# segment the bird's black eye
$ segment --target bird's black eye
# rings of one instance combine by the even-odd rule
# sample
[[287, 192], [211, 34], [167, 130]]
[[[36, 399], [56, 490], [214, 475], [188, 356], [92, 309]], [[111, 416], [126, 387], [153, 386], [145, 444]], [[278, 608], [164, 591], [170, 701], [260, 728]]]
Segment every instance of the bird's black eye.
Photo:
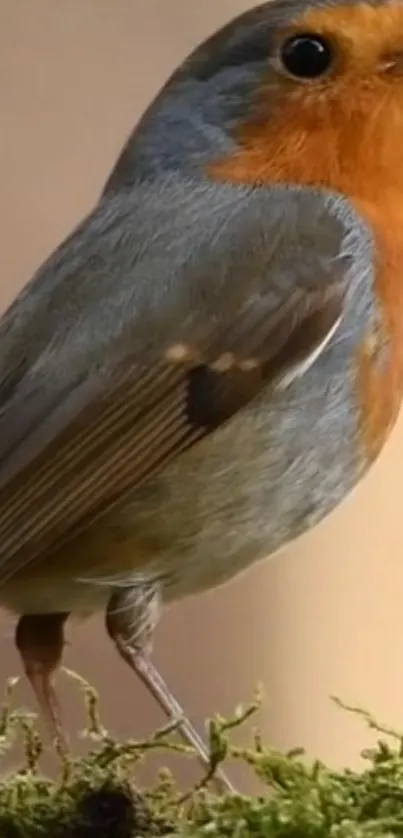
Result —
[[282, 46], [280, 57], [283, 65], [287, 73], [302, 80], [308, 80], [320, 77], [328, 72], [333, 60], [333, 50], [327, 39], [316, 34], [308, 33], [301, 33], [288, 38]]

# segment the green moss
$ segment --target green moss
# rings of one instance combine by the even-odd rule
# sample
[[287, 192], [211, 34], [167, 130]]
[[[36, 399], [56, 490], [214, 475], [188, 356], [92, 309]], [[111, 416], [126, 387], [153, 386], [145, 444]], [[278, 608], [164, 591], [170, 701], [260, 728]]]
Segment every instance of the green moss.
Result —
[[[96, 693], [82, 680], [88, 719], [88, 736], [96, 740], [85, 757], [63, 759], [59, 778], [53, 781], [41, 775], [39, 765], [42, 748], [33, 717], [10, 706], [14, 682], [9, 683], [0, 721], [0, 758], [11, 747], [17, 736], [23, 736], [26, 762], [19, 771], [4, 777], [0, 784], [0, 838], [133, 838], [139, 836], [177, 835], [181, 838], [304, 838], [383, 838], [403, 835], [403, 734], [382, 727], [365, 711], [341, 706], [361, 715], [380, 738], [364, 755], [367, 765], [362, 771], [335, 771], [317, 761], [309, 763], [300, 750], [285, 755], [264, 745], [257, 735], [249, 749], [241, 750], [231, 745], [231, 730], [257, 711], [258, 701], [228, 720], [216, 718], [209, 723], [211, 767], [198, 787], [185, 796], [178, 790], [172, 777], [164, 770], [155, 789], [140, 792], [135, 788], [136, 767], [151, 749], [161, 749], [161, 764], [167, 749], [187, 751], [178, 741], [172, 727], [157, 731], [149, 741], [119, 743], [103, 730], [99, 720]], [[246, 762], [266, 786], [267, 792], [258, 797], [219, 795], [211, 783], [218, 765], [224, 763], [229, 756]]]

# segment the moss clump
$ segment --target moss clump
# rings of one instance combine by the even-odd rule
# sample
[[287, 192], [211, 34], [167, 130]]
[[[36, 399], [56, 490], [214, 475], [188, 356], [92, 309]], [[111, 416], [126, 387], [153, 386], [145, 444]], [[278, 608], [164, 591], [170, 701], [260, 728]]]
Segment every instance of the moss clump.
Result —
[[[98, 717], [97, 696], [90, 686], [83, 682], [88, 720], [88, 735], [98, 740], [83, 759], [70, 757], [61, 761], [60, 777], [55, 781], [42, 777], [39, 768], [41, 745], [32, 715], [10, 709], [13, 682], [9, 682], [0, 722], [0, 755], [9, 749], [16, 735], [22, 732], [25, 748], [25, 766], [0, 780], [0, 838], [131, 838], [163, 835], [184, 838], [355, 838], [390, 838], [403, 836], [403, 734], [381, 726], [365, 711], [340, 705], [346, 709], [360, 714], [379, 737], [373, 748], [362, 753], [368, 765], [361, 771], [335, 771], [317, 761], [308, 763], [300, 749], [284, 754], [264, 745], [256, 734], [249, 749], [234, 748], [230, 741], [231, 731], [257, 710], [258, 701], [245, 710], [239, 710], [232, 719], [216, 718], [209, 723], [211, 766], [198, 786], [185, 795], [178, 790], [171, 775], [165, 771], [154, 789], [140, 792], [135, 786], [136, 765], [152, 749], [162, 749], [161, 762], [166, 749], [188, 752], [175, 738], [173, 727], [157, 731], [149, 741], [119, 743], [103, 730]], [[219, 795], [211, 784], [217, 769], [229, 757], [245, 761], [264, 783], [262, 796]]]

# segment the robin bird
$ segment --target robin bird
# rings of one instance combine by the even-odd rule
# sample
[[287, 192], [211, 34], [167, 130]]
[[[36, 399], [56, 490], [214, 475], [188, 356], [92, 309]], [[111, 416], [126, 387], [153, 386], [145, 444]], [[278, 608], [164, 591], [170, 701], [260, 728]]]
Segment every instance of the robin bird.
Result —
[[206, 761], [205, 747], [153, 664], [149, 652], [160, 605], [222, 583], [310, 529], [343, 500], [376, 460], [395, 422], [403, 394], [403, 73], [403, 2], [274, 0], [242, 15], [201, 45], [172, 76], [129, 138], [95, 208], [38, 271], [0, 321], [0, 602], [19, 617], [15, 642], [53, 736], [61, 740], [64, 728], [51, 678], [62, 656], [64, 623], [69, 615], [105, 609], [107, 630], [119, 652]]

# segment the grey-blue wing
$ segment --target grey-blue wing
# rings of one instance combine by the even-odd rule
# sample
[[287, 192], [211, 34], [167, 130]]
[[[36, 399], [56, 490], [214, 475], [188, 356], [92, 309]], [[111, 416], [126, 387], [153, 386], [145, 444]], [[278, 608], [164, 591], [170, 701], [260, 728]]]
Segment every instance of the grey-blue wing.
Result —
[[346, 273], [351, 256], [343, 246], [347, 230], [336, 202], [304, 190], [251, 190], [189, 182], [170, 176], [162, 180], [106, 199], [45, 264], [0, 322], [0, 584], [25, 566], [57, 548], [200, 439], [220, 427], [260, 392], [320, 348], [342, 316]]

